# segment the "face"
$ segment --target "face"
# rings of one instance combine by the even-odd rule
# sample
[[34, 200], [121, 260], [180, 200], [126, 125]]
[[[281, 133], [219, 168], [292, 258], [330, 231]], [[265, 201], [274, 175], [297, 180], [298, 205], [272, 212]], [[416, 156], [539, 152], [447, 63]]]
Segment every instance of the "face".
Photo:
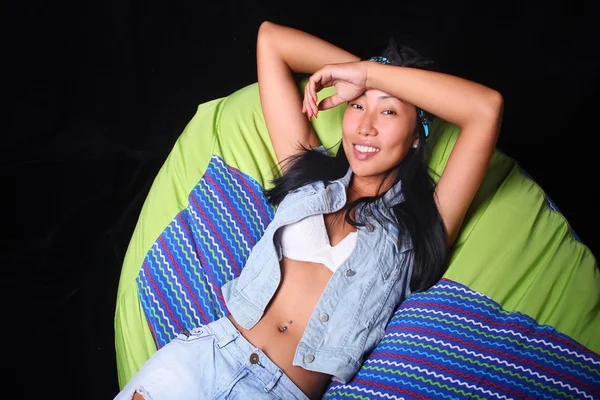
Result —
[[359, 97], [349, 102], [343, 118], [343, 137], [342, 144], [350, 165], [355, 175], [376, 181], [381, 182], [386, 172], [397, 166], [404, 158], [414, 144], [419, 142], [416, 127], [416, 107], [399, 99], [379, 90], [369, 89]]

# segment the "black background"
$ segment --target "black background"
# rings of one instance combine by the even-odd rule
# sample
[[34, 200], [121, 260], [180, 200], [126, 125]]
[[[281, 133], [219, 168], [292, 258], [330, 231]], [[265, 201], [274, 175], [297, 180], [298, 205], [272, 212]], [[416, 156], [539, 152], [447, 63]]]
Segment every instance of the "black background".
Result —
[[52, 392], [59, 398], [109, 399], [117, 393], [113, 325], [114, 307], [121, 264], [149, 186], [178, 137], [200, 103], [224, 96], [256, 81], [255, 40], [260, 21], [270, 20], [312, 32], [365, 58], [394, 32], [405, 35], [436, 60], [440, 70], [474, 80], [501, 91], [505, 100], [504, 122], [498, 148], [516, 159], [553, 199], [578, 235], [597, 256], [600, 250], [595, 224], [598, 220], [595, 196], [597, 189], [596, 158], [599, 63], [598, 28], [592, 2], [500, 2], [360, 1], [352, 2], [162, 1], [115, 0], [59, 2], [28, 1], [3, 12], [4, 96], [8, 129], [4, 131], [1, 162], [5, 223], [1, 245], [5, 301], [5, 353], [17, 356], [7, 361], [11, 384], [24, 399]]

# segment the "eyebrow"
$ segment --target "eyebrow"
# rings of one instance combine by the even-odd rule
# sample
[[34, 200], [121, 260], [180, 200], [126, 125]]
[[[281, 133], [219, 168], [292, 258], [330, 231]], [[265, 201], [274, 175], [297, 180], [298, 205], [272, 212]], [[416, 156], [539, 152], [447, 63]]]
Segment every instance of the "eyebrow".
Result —
[[[377, 97], [380, 99], [384, 99], [393, 98], [393, 96], [389, 95], [384, 95]], [[366, 94], [364, 92], [358, 97], [366, 97]]]

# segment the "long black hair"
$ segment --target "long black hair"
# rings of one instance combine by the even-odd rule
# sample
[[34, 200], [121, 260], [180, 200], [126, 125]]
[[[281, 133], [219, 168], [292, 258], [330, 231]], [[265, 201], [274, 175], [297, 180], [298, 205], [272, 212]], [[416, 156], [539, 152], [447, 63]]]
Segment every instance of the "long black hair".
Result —
[[[390, 178], [394, 184], [401, 182], [404, 200], [391, 208], [395, 217], [400, 234], [397, 240], [402, 241], [404, 233], [410, 235], [413, 245], [413, 267], [410, 286], [412, 292], [425, 290], [434, 285], [442, 276], [446, 267], [448, 249], [445, 229], [434, 199], [435, 191], [435, 182], [426, 163], [425, 129], [419, 114], [423, 115], [424, 111], [418, 109], [417, 120], [419, 143], [416, 148], [411, 148], [399, 165], [387, 172], [383, 182]], [[348, 170], [349, 164], [342, 145], [340, 145], [336, 155], [331, 157], [315, 149], [302, 148], [300, 152], [283, 161], [288, 166], [286, 172], [273, 180], [274, 186], [265, 193], [272, 205], [278, 205], [289, 192], [311, 182], [320, 181], [332, 181], [342, 178]], [[399, 46], [392, 37], [380, 56], [385, 58], [386, 64], [424, 69], [430, 69], [431, 62], [424, 58], [415, 50], [406, 46]], [[356, 227], [364, 224], [352, 218], [351, 212], [354, 208], [377, 202], [385, 193], [374, 196], [362, 197], [346, 205], [345, 214], [345, 221]], [[425, 117], [432, 121], [432, 116], [425, 112]], [[381, 213], [372, 213], [376, 217], [381, 217]]]

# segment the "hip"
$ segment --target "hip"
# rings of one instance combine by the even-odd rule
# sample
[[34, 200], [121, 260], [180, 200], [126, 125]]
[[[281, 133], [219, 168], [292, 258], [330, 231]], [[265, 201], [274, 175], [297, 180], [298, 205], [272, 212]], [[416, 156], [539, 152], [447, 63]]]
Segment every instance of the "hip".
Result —
[[134, 392], [141, 393], [146, 400], [179, 399], [225, 399], [229, 398], [266, 399], [307, 399], [306, 395], [291, 380], [261, 349], [257, 348], [244, 338], [228, 318], [224, 317], [207, 325], [202, 325], [189, 331], [185, 330], [169, 343], [155, 353], [115, 398], [115, 400], [130, 399]]

